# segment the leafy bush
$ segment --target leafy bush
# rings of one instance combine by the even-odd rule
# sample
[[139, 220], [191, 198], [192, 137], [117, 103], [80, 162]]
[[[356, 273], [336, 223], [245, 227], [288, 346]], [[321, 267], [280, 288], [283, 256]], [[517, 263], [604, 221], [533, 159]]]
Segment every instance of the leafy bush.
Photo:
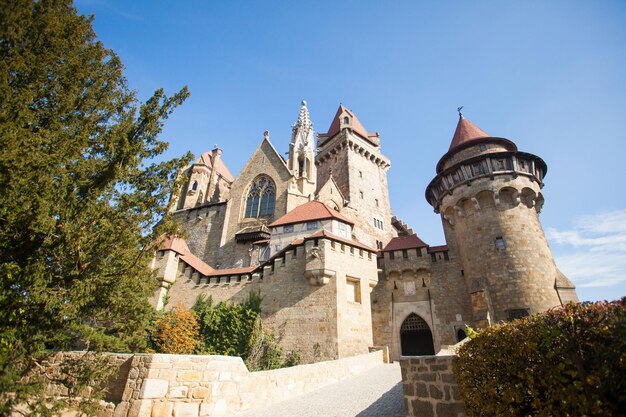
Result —
[[298, 353], [291, 352], [285, 355], [274, 335], [265, 331], [262, 326], [261, 313], [261, 296], [252, 292], [242, 304], [236, 304], [221, 302], [214, 307], [211, 298], [199, 297], [193, 309], [197, 316], [200, 326], [199, 330], [201, 343], [198, 352], [205, 354], [217, 354], [242, 357], [250, 371], [265, 370], [297, 365], [300, 360]]
[[233, 304], [222, 302], [213, 307], [212, 298], [199, 297], [193, 309], [197, 316], [200, 327], [201, 346], [198, 352], [204, 354], [216, 354], [232, 356], [239, 356], [245, 359], [247, 357], [248, 345], [255, 321], [260, 314], [260, 297], [252, 293], [243, 304]]
[[195, 353], [200, 344], [199, 326], [195, 315], [192, 311], [181, 304], [176, 306], [169, 312], [158, 315], [153, 323], [152, 334], [152, 340], [157, 351], [161, 353], [182, 354], [191, 354]]
[[264, 331], [260, 317], [258, 317], [254, 324], [253, 331], [249, 339], [248, 352], [245, 362], [250, 371], [267, 370], [293, 366], [297, 365], [300, 361], [300, 355], [296, 352], [290, 352], [285, 355], [283, 350], [278, 344], [278, 342], [273, 334]]
[[581, 304], [571, 303], [544, 313], [505, 324], [496, 325], [481, 332], [474, 338], [462, 346], [453, 364], [468, 416], [620, 416], [626, 409], [626, 314], [626, 297], [618, 301]]

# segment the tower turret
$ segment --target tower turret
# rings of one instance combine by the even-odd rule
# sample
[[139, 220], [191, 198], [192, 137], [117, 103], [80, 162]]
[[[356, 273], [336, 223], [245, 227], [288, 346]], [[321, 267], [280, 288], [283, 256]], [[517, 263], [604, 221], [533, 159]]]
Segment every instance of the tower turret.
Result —
[[380, 134], [367, 131], [353, 112], [341, 104], [332, 121], [327, 133], [318, 135], [318, 153], [316, 159], [318, 174], [318, 183], [321, 187], [332, 178], [348, 203], [339, 211], [355, 222], [354, 235], [356, 239], [380, 250], [397, 234], [393, 225], [387, 183], [387, 171], [391, 165], [390, 161], [381, 151]]
[[312, 123], [308, 112], [306, 100], [302, 100], [302, 105], [297, 122], [292, 127], [292, 136], [289, 151], [289, 158], [288, 165], [290, 170], [296, 179], [298, 189], [304, 196], [310, 196], [316, 192], [317, 171], [315, 164], [315, 155], [314, 150], [315, 142]]
[[518, 151], [517, 146], [508, 139], [491, 136], [461, 115], [449, 149], [437, 165], [437, 175], [426, 188], [426, 199], [441, 216], [450, 251], [459, 253], [465, 279], [471, 296], [475, 326], [484, 327], [495, 321], [506, 320], [546, 310], [570, 300], [577, 300], [573, 284], [557, 269], [539, 219], [544, 200], [541, 190], [548, 165], [540, 158], [532, 154]]

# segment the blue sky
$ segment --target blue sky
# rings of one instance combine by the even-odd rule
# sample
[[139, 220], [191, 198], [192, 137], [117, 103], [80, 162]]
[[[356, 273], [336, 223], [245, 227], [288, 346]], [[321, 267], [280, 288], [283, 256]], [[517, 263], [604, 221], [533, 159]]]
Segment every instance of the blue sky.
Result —
[[626, 144], [626, 1], [243, 1], [146, 1], [80, 0], [75, 3], [81, 13], [95, 14], [94, 27], [100, 39], [122, 57], [130, 85], [144, 101], [160, 86], [171, 94], [188, 84], [192, 95], [167, 121], [163, 136], [172, 144], [166, 156], [173, 157], [190, 150], [196, 155], [218, 144], [224, 151], [223, 159], [236, 175], [262, 139], [264, 130], [270, 130], [272, 143], [282, 152], [287, 152], [291, 125], [297, 118], [301, 99], [306, 98], [316, 132], [326, 132], [340, 102], [353, 110], [367, 130], [381, 132], [382, 150], [393, 161], [388, 175], [392, 209], [430, 245], [444, 244], [440, 220], [424, 199], [424, 189], [434, 176], [436, 163], [448, 148], [458, 117], [455, 109], [463, 104], [465, 116], [488, 133], [514, 140], [520, 149], [541, 156], [549, 166], [544, 191], [546, 201], [541, 219], [559, 268], [576, 283], [581, 300], [613, 299], [626, 295], [626, 207], [624, 157]]

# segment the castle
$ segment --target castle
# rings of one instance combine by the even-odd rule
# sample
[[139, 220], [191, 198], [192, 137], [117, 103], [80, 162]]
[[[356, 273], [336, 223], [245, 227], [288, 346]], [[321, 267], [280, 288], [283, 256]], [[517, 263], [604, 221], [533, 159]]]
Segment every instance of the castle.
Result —
[[366, 353], [371, 346], [388, 346], [392, 360], [403, 356], [432, 354], [465, 338], [466, 325], [477, 328], [546, 310], [577, 298], [574, 285], [557, 269], [538, 217], [544, 201], [541, 191], [547, 167], [542, 158], [520, 151], [511, 140], [491, 136], [460, 115], [449, 150], [436, 165], [436, 175], [426, 189], [426, 199], [441, 216], [447, 246], [429, 246], [391, 212], [386, 173], [392, 163], [381, 151], [381, 135], [367, 131], [352, 111], [340, 105], [327, 133], [316, 135], [304, 100], [292, 132], [287, 159], [283, 158], [270, 141], [268, 132], [236, 178], [228, 169], [218, 148], [203, 154], [181, 173], [186, 181], [179, 195], [173, 197], [172, 215], [186, 233], [186, 238], [170, 238], [162, 243], [152, 262], [161, 283], [151, 303], [159, 310], [167, 293], [170, 307], [180, 303], [192, 306], [200, 294], [210, 295], [214, 301], [243, 301], [252, 291], [262, 296], [262, 316], [265, 327], [276, 333], [284, 349], [298, 351], [305, 363]]

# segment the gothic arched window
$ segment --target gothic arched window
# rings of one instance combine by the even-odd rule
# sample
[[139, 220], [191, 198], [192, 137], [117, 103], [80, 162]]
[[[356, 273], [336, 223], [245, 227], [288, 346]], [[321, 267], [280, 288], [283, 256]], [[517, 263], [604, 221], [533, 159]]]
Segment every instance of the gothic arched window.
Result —
[[268, 176], [260, 176], [255, 179], [247, 195], [246, 204], [245, 217], [249, 218], [262, 217], [270, 217], [274, 212], [276, 191], [274, 182]]

